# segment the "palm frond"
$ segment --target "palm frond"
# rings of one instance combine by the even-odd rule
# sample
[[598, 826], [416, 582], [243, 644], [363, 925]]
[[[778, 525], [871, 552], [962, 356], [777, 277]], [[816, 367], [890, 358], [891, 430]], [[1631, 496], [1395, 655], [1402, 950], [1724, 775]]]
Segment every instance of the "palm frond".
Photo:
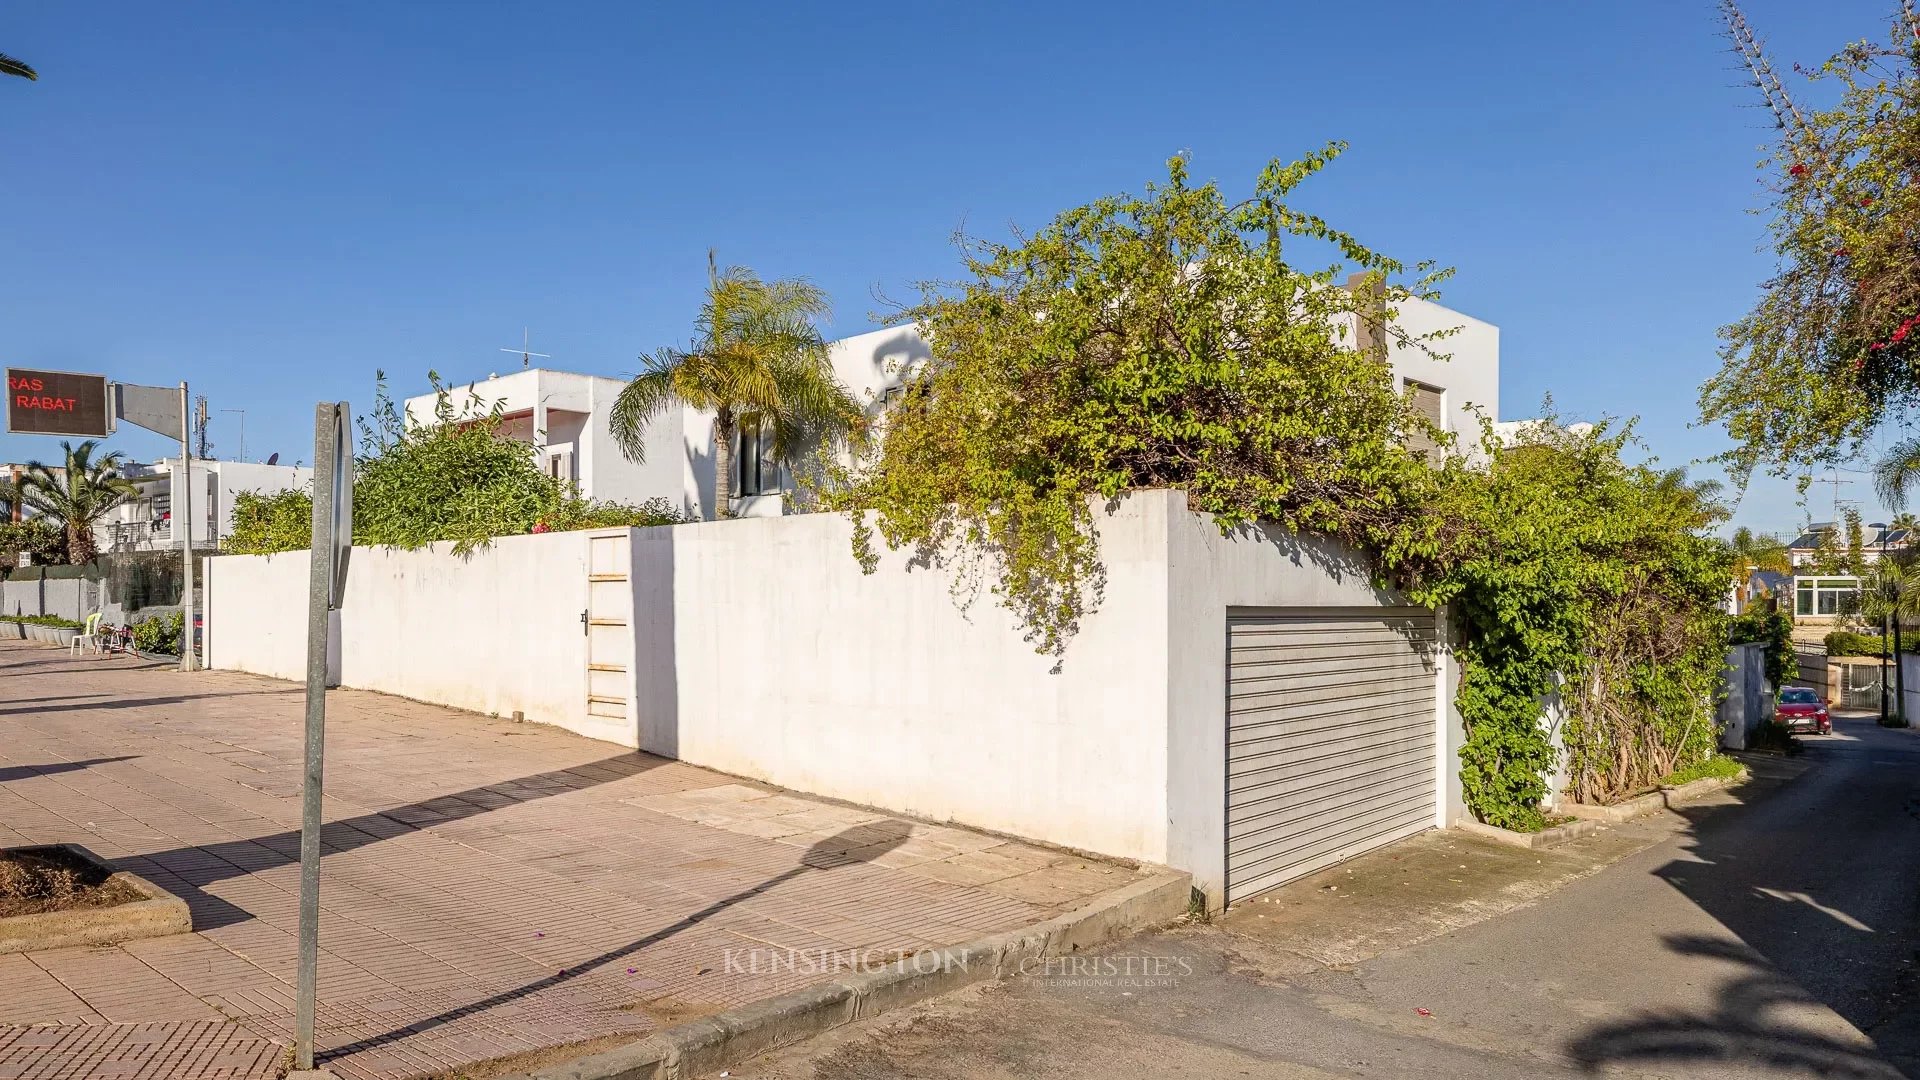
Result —
[[1903, 440], [1891, 447], [1874, 466], [1874, 485], [1884, 504], [1894, 510], [1904, 509], [1909, 489], [1920, 481], [1920, 436]]
[[610, 415], [611, 430], [624, 455], [636, 463], [645, 461], [645, 435], [649, 426], [677, 397], [674, 386], [674, 376], [685, 360], [685, 355], [673, 349], [663, 349], [643, 358], [643, 370], [632, 378], [617, 396]]
[[5, 75], [18, 77], [37, 82], [38, 75], [34, 68], [22, 61], [4, 54], [0, 54], [0, 75]]

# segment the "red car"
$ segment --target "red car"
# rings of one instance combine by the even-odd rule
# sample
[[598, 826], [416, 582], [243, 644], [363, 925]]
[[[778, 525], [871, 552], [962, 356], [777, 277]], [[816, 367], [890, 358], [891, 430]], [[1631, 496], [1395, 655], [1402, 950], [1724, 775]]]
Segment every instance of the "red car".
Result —
[[1830, 735], [1834, 729], [1827, 705], [1813, 689], [1799, 687], [1789, 687], [1780, 693], [1775, 718], [1790, 730], [1810, 729], [1817, 734]]

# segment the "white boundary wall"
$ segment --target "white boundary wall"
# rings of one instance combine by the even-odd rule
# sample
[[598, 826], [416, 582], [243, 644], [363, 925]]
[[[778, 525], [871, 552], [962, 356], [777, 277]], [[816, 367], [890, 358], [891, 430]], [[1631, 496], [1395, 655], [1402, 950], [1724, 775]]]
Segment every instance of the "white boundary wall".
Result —
[[[443, 546], [416, 552], [355, 549], [341, 625], [340, 684], [503, 715], [513, 712], [657, 754], [822, 795], [1187, 870], [1217, 906], [1223, 893], [1228, 609], [1243, 607], [1382, 607], [1404, 602], [1371, 586], [1366, 566], [1336, 546], [1257, 529], [1223, 537], [1209, 519], [1186, 511], [1182, 492], [1135, 492], [1097, 520], [1107, 577], [1104, 598], [1073, 639], [1058, 674], [985, 590], [967, 612], [956, 606], [948, 570], [910, 567], [907, 553], [883, 553], [878, 573], [864, 575], [850, 553], [851, 521], [842, 515], [812, 514], [630, 530], [634, 693], [627, 722], [585, 716], [586, 533], [506, 538], [462, 560]], [[208, 561], [210, 666], [302, 679], [307, 554], [269, 557], [223, 557]], [[1436, 761], [1447, 798], [1436, 802], [1435, 825], [1458, 819], [1458, 720], [1451, 712], [1453, 664], [1440, 657]]]
[[[587, 604], [587, 531], [504, 538], [462, 557], [444, 543], [414, 551], [377, 548], [354, 548], [331, 671], [338, 684], [504, 716], [520, 711], [526, 719], [558, 724], [587, 735], [620, 741], [620, 724], [595, 725], [585, 716], [586, 656], [580, 616]], [[270, 556], [224, 556], [205, 560], [208, 665], [304, 682], [309, 553], [300, 551]]]

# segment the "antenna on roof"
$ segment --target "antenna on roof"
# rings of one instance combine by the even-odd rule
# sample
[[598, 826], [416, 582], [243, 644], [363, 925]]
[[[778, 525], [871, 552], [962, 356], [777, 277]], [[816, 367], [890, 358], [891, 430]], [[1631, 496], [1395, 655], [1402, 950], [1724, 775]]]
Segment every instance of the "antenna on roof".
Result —
[[523, 327], [523, 344], [521, 348], [517, 349], [502, 347], [499, 351], [522, 354], [524, 371], [530, 367], [530, 359], [535, 356], [547, 359], [553, 358], [550, 354], [531, 352], [529, 347], [530, 341], [530, 330]]

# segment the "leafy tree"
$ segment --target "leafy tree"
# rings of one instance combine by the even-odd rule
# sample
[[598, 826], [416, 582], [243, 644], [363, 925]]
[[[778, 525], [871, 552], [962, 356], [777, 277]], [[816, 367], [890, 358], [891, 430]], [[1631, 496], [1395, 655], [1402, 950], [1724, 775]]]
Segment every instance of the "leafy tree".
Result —
[[1724, 424], [1737, 444], [1727, 457], [1737, 473], [1763, 467], [1780, 476], [1804, 474], [1857, 457], [1882, 421], [1905, 422], [1909, 406], [1920, 401], [1920, 259], [1915, 259], [1915, 237], [1920, 235], [1920, 189], [1912, 181], [1920, 159], [1920, 23], [1909, 0], [1896, 10], [1889, 45], [1856, 41], [1813, 70], [1794, 65], [1832, 103], [1825, 109], [1804, 109], [1782, 80], [1734, 0], [1720, 0], [1728, 31], [1777, 125], [1778, 135], [1761, 167], [1771, 194], [1763, 212], [1769, 219], [1777, 265], [1752, 312], [1723, 330], [1722, 369], [1701, 389], [1702, 418]]
[[1753, 532], [1750, 528], [1743, 526], [1734, 531], [1727, 544], [1736, 582], [1744, 587], [1755, 573], [1762, 571], [1784, 573], [1791, 571], [1791, 557], [1786, 542], [1774, 535]]
[[77, 445], [63, 442], [65, 465], [57, 471], [39, 462], [31, 462], [20, 484], [20, 501], [26, 506], [61, 523], [65, 531], [68, 560], [76, 564], [91, 562], [97, 554], [93, 528], [102, 517], [137, 494], [134, 485], [120, 474], [125, 458], [116, 450], [93, 457], [100, 443], [90, 439]]
[[1837, 574], [1845, 571], [1845, 561], [1835, 541], [1836, 534], [1833, 527], [1820, 528], [1812, 561], [1813, 568], [1818, 572], [1824, 574]]
[[1866, 568], [1863, 523], [1859, 510], [1849, 508], [1844, 511], [1843, 518], [1845, 533], [1845, 548], [1843, 567], [1846, 573], [1859, 574]]
[[[871, 569], [874, 531], [892, 548], [911, 547], [926, 561], [952, 566], [960, 583], [991, 565], [995, 595], [1020, 617], [1037, 649], [1058, 657], [1099, 591], [1101, 575], [1092, 505], [1138, 487], [1182, 487], [1193, 509], [1214, 514], [1223, 531], [1261, 520], [1370, 547], [1385, 539], [1432, 484], [1426, 458], [1401, 444], [1410, 432], [1442, 438], [1396, 394], [1382, 350], [1361, 346], [1349, 329], [1361, 318], [1412, 345], [1387, 319], [1397, 302], [1430, 292], [1440, 273], [1400, 285], [1402, 266], [1285, 201], [1297, 186], [1339, 156], [1336, 143], [1297, 163], [1270, 162], [1245, 200], [1230, 204], [1215, 184], [1192, 185], [1183, 158], [1169, 161], [1167, 182], [1067, 211], [1031, 238], [963, 245], [964, 280], [923, 286], [921, 300], [904, 312], [925, 334], [930, 353], [889, 415], [881, 449], [838, 476], [827, 504], [863, 514], [856, 521], [856, 555]], [[1367, 288], [1338, 288], [1335, 268], [1307, 271], [1287, 262], [1287, 246], [1302, 237], [1327, 242], [1369, 275]]]
[[[452, 541], [456, 552], [471, 551], [497, 536], [588, 528], [675, 523], [686, 518], [662, 500], [638, 507], [588, 501], [538, 467], [527, 445], [499, 435], [500, 410], [479, 411], [476, 398], [456, 406], [449, 391], [430, 373], [437, 395], [433, 421], [425, 424], [408, 420], [387, 394], [382, 373], [371, 414], [359, 419], [362, 453], [355, 459], [354, 543], [415, 549], [438, 541]], [[234, 527], [227, 547], [238, 554], [260, 554], [307, 548], [311, 542], [311, 493], [303, 490], [264, 495], [240, 494], [234, 499]]]
[[23, 552], [29, 554], [34, 564], [58, 564], [67, 562], [66, 538], [63, 528], [43, 518], [31, 517], [18, 522], [0, 519], [0, 574], [16, 566], [16, 556]]
[[752, 271], [737, 267], [720, 270], [709, 251], [709, 282], [692, 343], [686, 350], [668, 347], [642, 357], [643, 368], [618, 395], [611, 418], [612, 432], [630, 460], [644, 461], [646, 427], [673, 404], [715, 413], [716, 517], [730, 518], [735, 487], [734, 441], [741, 430], [758, 431], [770, 440], [771, 457], [791, 467], [825, 447], [839, 444], [858, 432], [865, 415], [859, 403], [835, 377], [816, 321], [830, 311], [824, 291], [801, 279], [762, 281]]
[[0, 75], [18, 77], [33, 81], [37, 80], [38, 76], [36, 71], [25, 62], [0, 53]]

